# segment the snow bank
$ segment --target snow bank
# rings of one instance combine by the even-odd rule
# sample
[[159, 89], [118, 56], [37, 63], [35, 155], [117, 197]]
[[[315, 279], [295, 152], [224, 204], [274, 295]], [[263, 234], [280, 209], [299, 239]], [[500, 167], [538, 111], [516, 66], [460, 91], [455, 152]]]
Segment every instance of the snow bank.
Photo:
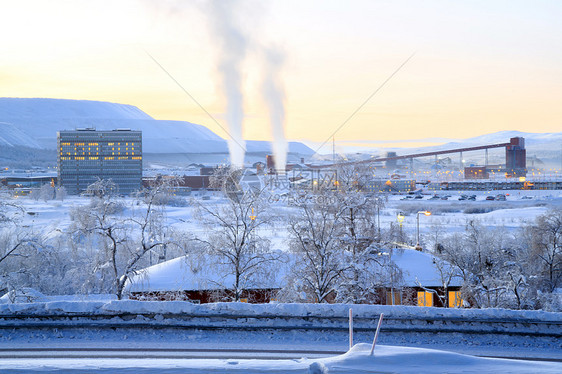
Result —
[[335, 304], [320, 304], [276, 303], [266, 304], [226, 303], [193, 304], [183, 301], [148, 301], [126, 300], [100, 301], [58, 301], [0, 304], [0, 315], [27, 314], [41, 314], [56, 315], [78, 313], [105, 314], [113, 315], [142, 313], [157, 314], [229, 315], [236, 316], [267, 316], [300, 317], [314, 316], [325, 317], [346, 317], [351, 307], [356, 318], [378, 318], [379, 314], [383, 313], [390, 318], [418, 318], [437, 319], [441, 318], [496, 319], [547, 321], [562, 322], [562, 313], [539, 311], [529, 311], [498, 309], [458, 309], [406, 306]]
[[[388, 346], [377, 346], [374, 356], [370, 356], [371, 345], [362, 343], [354, 346], [350, 351], [343, 355], [316, 361], [324, 368], [327, 374], [333, 370], [339, 373], [343, 369], [350, 373], [355, 372], [389, 372], [412, 373], [471, 373], [486, 372], [507, 373], [528, 373], [532, 372], [551, 373], [558, 373], [562, 368], [562, 363], [544, 363], [482, 358], [437, 350], [417, 348]], [[314, 372], [309, 369], [309, 373]]]

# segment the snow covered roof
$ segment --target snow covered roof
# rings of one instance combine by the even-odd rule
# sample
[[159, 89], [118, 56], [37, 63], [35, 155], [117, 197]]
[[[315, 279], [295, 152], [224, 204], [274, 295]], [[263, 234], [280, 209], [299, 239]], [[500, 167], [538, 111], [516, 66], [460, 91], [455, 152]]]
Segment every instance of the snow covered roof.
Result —
[[[215, 290], [229, 288], [233, 286], [235, 279], [234, 275], [230, 273], [228, 267], [220, 264], [218, 259], [214, 260], [208, 256], [204, 258], [199, 258], [186, 255], [141, 270], [126, 283], [125, 290], [131, 292], [201, 290]], [[241, 280], [241, 287], [248, 289], [260, 288], [267, 289], [281, 288], [282, 280], [285, 275], [284, 267], [282, 263], [275, 267], [275, 273], [249, 279]], [[212, 267], [207, 265], [213, 263]]]
[[[143, 269], [126, 284], [125, 290], [131, 292], [202, 290], [211, 290], [231, 288], [234, 283], [234, 276], [230, 274], [227, 267], [219, 264], [218, 258], [214, 260], [208, 256], [204, 258], [198, 258], [187, 255], [177, 258]], [[409, 249], [395, 249], [388, 252], [390, 257], [402, 271], [405, 286], [419, 286], [418, 282], [425, 287], [438, 287], [442, 285], [442, 280], [433, 262], [435, 257], [429, 254]], [[247, 289], [258, 288], [282, 288], [288, 265], [280, 263], [279, 266], [275, 266], [275, 273], [242, 282], [242, 287]], [[449, 286], [461, 286], [461, 280], [455, 277]], [[213, 263], [212, 267], [207, 264]]]
[[[441, 276], [434, 262], [439, 260], [436, 257], [430, 254], [411, 249], [395, 249], [390, 252], [390, 257], [403, 272], [404, 283], [408, 286], [418, 286], [418, 282], [425, 287], [438, 287], [442, 286], [442, 281]], [[462, 280], [458, 277], [454, 277], [448, 286], [462, 286]], [[451, 272], [451, 265], [445, 263], [443, 266], [447, 271]]]

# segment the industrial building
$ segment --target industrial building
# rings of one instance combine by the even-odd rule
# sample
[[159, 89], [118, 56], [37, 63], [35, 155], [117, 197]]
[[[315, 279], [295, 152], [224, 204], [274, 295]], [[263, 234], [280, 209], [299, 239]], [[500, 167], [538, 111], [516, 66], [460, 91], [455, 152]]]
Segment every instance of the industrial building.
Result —
[[507, 175], [513, 177], [522, 177], [526, 176], [526, 156], [525, 139], [521, 137], [512, 137], [508, 143], [502, 143], [443, 150], [398, 156], [395, 152], [389, 152], [386, 157], [380, 158], [372, 158], [367, 160], [347, 162], [336, 164], [322, 164], [316, 168], [332, 168], [346, 165], [373, 164], [379, 162], [386, 162], [386, 169], [392, 169], [397, 166], [396, 161], [401, 160], [410, 162], [410, 170], [413, 170], [413, 163], [414, 159], [424, 157], [434, 157], [437, 164], [437, 157], [441, 155], [455, 153], [459, 154], [459, 169], [463, 171], [463, 152], [468, 152], [481, 150], [485, 151], [486, 162], [480, 171], [473, 169], [465, 170], [465, 175], [470, 178], [475, 179], [485, 178], [488, 166], [488, 150], [495, 148], [505, 148], [506, 152], [506, 162], [504, 170]]
[[110, 179], [118, 186], [120, 194], [129, 194], [141, 188], [142, 172], [142, 131], [132, 131], [128, 129], [120, 129], [109, 131], [96, 131], [93, 127], [71, 131], [59, 131], [57, 137], [58, 185], [64, 187], [69, 194], [78, 194], [85, 191], [87, 187], [98, 179]]
[[515, 137], [510, 139], [510, 143], [506, 147], [506, 173], [511, 176], [526, 176], [526, 155], [525, 142], [524, 138], [520, 137]]

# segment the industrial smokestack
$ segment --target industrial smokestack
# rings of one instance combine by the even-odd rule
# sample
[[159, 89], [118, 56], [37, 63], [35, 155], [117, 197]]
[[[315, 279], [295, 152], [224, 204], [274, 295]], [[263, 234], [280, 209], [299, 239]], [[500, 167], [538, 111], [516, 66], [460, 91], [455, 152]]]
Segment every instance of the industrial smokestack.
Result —
[[269, 114], [272, 137], [272, 150], [274, 155], [275, 167], [278, 173], [285, 173], [287, 158], [288, 144], [285, 135], [284, 125], [285, 119], [285, 108], [284, 104], [285, 96], [283, 85], [280, 78], [280, 74], [284, 59], [283, 54], [277, 49], [270, 48], [265, 50], [264, 66], [264, 78], [262, 84], [262, 90]]
[[230, 134], [228, 142], [231, 164], [236, 167], [243, 167], [245, 152], [245, 144], [242, 133], [242, 123], [244, 115], [243, 104], [243, 97], [241, 89], [241, 66], [246, 54], [248, 44], [247, 39], [236, 23], [235, 16], [236, 1], [217, 1], [210, 2], [211, 30], [219, 45], [219, 53], [218, 70], [221, 77], [222, 87], [225, 93], [227, 102], [226, 117]]

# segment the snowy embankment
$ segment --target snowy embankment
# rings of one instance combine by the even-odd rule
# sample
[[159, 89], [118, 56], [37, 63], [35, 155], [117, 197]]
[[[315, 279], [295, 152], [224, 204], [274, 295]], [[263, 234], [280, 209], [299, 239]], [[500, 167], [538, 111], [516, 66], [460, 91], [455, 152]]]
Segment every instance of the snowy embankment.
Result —
[[351, 307], [355, 318], [374, 318], [383, 312], [387, 317], [400, 318], [432, 319], [449, 318], [484, 320], [508, 320], [516, 322], [541, 321], [562, 322], [562, 313], [535, 311], [498, 309], [458, 309], [403, 306], [328, 304], [302, 304], [292, 303], [288, 304], [278, 303], [262, 304], [228, 303], [194, 304], [182, 301], [159, 301], [113, 300], [111, 301], [52, 301], [28, 303], [13, 303], [0, 304], [0, 317], [8, 315], [70, 315], [75, 314], [108, 315], [131, 314], [185, 314], [202, 316], [207, 315], [243, 316], [326, 317], [346, 317]]
[[[233, 348], [250, 352], [248, 357], [256, 357], [251, 352], [256, 349], [325, 350], [345, 352], [349, 343], [346, 329], [282, 329], [291, 326], [297, 321], [313, 327], [324, 319], [332, 319], [333, 326], [345, 326], [349, 308], [353, 309], [354, 320], [372, 321], [370, 330], [356, 331], [355, 342], [372, 342], [377, 319], [381, 312], [387, 316], [374, 357], [369, 355], [371, 344], [358, 344], [349, 352], [344, 355], [321, 359], [313, 358], [270, 360], [258, 359], [167, 359], [133, 360], [125, 356], [119, 359], [7, 359], [0, 360], [0, 371], [15, 373], [52, 370], [104, 373], [117, 372], [146, 373], [159, 371], [201, 373], [224, 372], [257, 373], [315, 373], [398, 372], [402, 373], [445, 372], [506, 372], [517, 373], [536, 372], [553, 373], [562, 372], [562, 364], [478, 358], [457, 353], [520, 358], [562, 359], [560, 339], [554, 336], [535, 337], [520, 335], [479, 334], [394, 331], [385, 331], [384, 327], [402, 319], [405, 325], [413, 320], [437, 321], [441, 319], [482, 321], [486, 320], [509, 321], [524, 326], [562, 322], [562, 313], [492, 309], [478, 310], [366, 305], [269, 304], [220, 303], [198, 305], [181, 301], [153, 302], [130, 300], [96, 300], [92, 298], [76, 301], [55, 298], [41, 302], [0, 304], [0, 348], [21, 349], [38, 347], [88, 349], [99, 347], [113, 348], [117, 354], [121, 348], [147, 349], [157, 347], [161, 349], [194, 348], [200, 349]], [[206, 329], [196, 325], [198, 320], [210, 323], [237, 325], [235, 330], [219, 328]], [[251, 329], [252, 325], [270, 317], [273, 324], [261, 329]], [[83, 326], [78, 323], [84, 318], [92, 322]], [[49, 316], [53, 316], [54, 325], [48, 326]], [[419, 348], [439, 348], [448, 352]], [[181, 324], [196, 324], [190, 327]]]

